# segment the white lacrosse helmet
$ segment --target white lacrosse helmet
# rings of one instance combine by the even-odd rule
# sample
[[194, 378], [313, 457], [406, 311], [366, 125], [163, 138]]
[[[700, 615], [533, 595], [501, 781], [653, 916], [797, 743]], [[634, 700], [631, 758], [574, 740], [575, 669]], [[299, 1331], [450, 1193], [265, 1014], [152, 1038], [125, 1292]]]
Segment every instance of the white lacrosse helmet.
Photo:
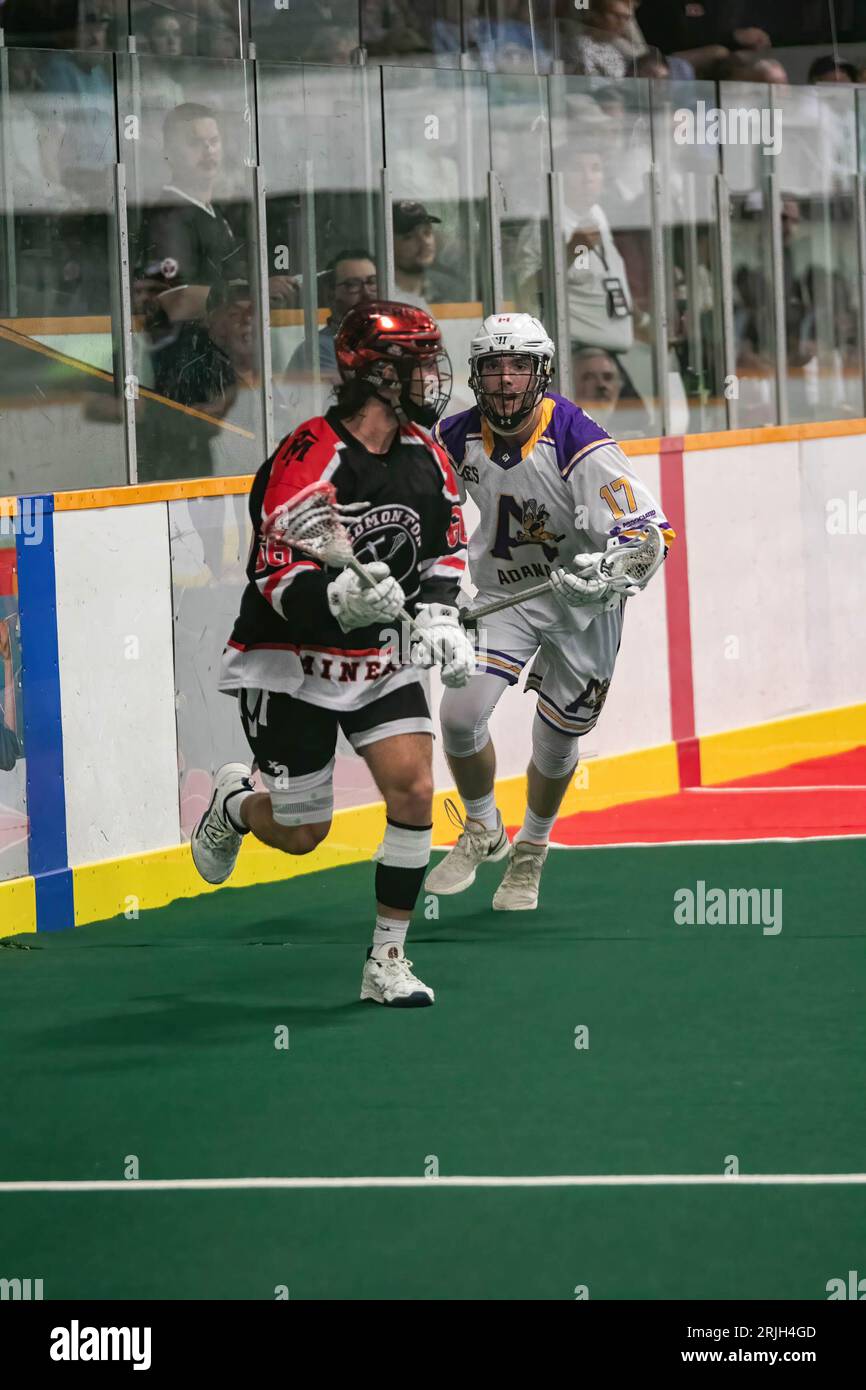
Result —
[[[475, 394], [480, 412], [498, 432], [507, 434], [519, 431], [541, 399], [550, 384], [555, 347], [541, 321], [525, 313], [503, 313], [487, 316], [470, 343], [470, 387]], [[504, 370], [497, 372], [497, 358], [512, 360], [500, 364], [503, 369], [509, 367], [522, 377], [528, 371], [531, 375], [528, 387], [513, 390], [503, 383]], [[521, 357], [529, 359], [522, 367], [513, 360]]]

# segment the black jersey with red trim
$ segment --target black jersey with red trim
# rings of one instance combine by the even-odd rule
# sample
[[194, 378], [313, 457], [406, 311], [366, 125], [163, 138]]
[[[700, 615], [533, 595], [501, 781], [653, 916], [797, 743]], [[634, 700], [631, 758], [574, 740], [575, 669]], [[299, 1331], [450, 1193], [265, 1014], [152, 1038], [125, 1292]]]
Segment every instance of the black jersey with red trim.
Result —
[[454, 603], [466, 565], [466, 538], [456, 479], [443, 449], [419, 426], [402, 424], [386, 454], [368, 452], [332, 411], [299, 425], [257, 471], [250, 497], [250, 513], [254, 535], [247, 567], [248, 584], [223, 659], [220, 688], [230, 693], [247, 686], [280, 691], [336, 708], [354, 708], [417, 676], [414, 667], [400, 665], [398, 653], [383, 636], [382, 622], [344, 633], [328, 608], [326, 589], [336, 576], [306, 554], [261, 539], [261, 520], [314, 481], [330, 481], [340, 503], [365, 502], [369, 505], [348, 524], [355, 554], [365, 564], [383, 560], [403, 588], [410, 613], [423, 602]]

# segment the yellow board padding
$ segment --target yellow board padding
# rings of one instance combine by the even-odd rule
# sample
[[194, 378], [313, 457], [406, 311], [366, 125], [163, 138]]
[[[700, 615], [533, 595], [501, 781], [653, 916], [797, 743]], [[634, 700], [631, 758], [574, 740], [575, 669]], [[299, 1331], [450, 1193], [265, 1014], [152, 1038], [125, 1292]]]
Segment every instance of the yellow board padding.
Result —
[[[758, 427], [687, 434], [681, 437], [683, 452], [733, 447], [738, 447], [824, 438], [866, 434], [866, 419], [859, 418], [809, 422], [797, 424]], [[662, 441], [659, 437], [644, 439], [620, 441], [620, 447], [627, 455], [636, 456], [660, 453]]]
[[701, 780], [703, 785], [710, 785], [779, 769], [796, 763], [849, 751], [866, 743], [866, 705], [860, 704], [794, 716], [750, 727], [700, 737]]
[[[167, 905], [176, 900], [219, 890], [203, 882], [193, 864], [188, 844], [136, 856], [73, 867], [75, 926], [124, 914], [132, 920], [134, 913]], [[291, 856], [269, 848], [250, 836], [245, 837], [237, 865], [228, 884], [219, 887], [243, 888], [367, 860], [381, 841], [385, 825], [384, 806], [377, 804], [338, 811], [328, 840], [307, 856]]]
[[[139, 912], [164, 906], [175, 900], [218, 891], [201, 880], [193, 864], [187, 844], [141, 855], [73, 867], [76, 927], [124, 914], [131, 920]], [[369, 860], [385, 834], [385, 814], [382, 802], [337, 811], [328, 840], [307, 856], [289, 856], [265, 846], [251, 837], [245, 839], [236, 869], [225, 887], [242, 888]], [[582, 773], [578, 785], [570, 789], [563, 804], [563, 815], [673, 793], [678, 790], [676, 752], [672, 745], [587, 762], [586, 784]], [[507, 825], [521, 823], [525, 807], [525, 775], [497, 781], [497, 802]], [[435, 794], [433, 844], [452, 843], [458, 832], [446, 814], [444, 802], [451, 797], [462, 811], [459, 797], [453, 789]]]
[[0, 882], [0, 938], [18, 934], [36, 931], [36, 900], [35, 881], [32, 876]]
[[249, 493], [254, 478], [252, 474], [179, 481], [121, 486], [113, 488], [95, 489], [62, 492], [55, 495], [55, 512], [72, 511], [144, 504], [184, 499]]

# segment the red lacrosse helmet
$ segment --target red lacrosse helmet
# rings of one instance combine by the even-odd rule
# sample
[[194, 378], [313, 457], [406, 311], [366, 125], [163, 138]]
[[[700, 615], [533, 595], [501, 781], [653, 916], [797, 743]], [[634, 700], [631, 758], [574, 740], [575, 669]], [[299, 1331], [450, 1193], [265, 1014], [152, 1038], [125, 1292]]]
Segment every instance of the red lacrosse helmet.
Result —
[[358, 380], [369, 386], [371, 393], [393, 406], [393, 401], [380, 394], [380, 389], [394, 381], [394, 376], [383, 369], [387, 366], [392, 367], [400, 386], [399, 409], [411, 420], [426, 427], [432, 426], [445, 409], [451, 394], [452, 373], [448, 355], [443, 346], [439, 327], [427, 311], [418, 307], [394, 301], [372, 301], [355, 307], [346, 314], [336, 335], [335, 350], [338, 368], [343, 381]]

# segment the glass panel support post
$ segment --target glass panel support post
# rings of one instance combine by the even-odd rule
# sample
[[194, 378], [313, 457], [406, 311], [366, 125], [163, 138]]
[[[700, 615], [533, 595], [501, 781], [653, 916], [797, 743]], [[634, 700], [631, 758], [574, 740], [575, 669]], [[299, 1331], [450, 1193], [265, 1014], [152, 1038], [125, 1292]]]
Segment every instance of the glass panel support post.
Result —
[[116, 249], [118, 257], [118, 290], [119, 338], [124, 434], [128, 483], [135, 484], [138, 480], [136, 424], [136, 403], [139, 398], [139, 385], [135, 367], [131, 306], [131, 281], [127, 208], [126, 166], [118, 162], [114, 167], [113, 180], [114, 221], [116, 232]]
[[564, 174], [560, 171], [551, 171], [548, 175], [549, 201], [549, 232], [551, 239], [552, 258], [553, 320], [553, 335], [557, 356], [557, 378], [559, 392], [570, 400], [572, 395], [572, 381], [568, 308], [568, 288], [564, 254], [561, 242], [565, 225]]

